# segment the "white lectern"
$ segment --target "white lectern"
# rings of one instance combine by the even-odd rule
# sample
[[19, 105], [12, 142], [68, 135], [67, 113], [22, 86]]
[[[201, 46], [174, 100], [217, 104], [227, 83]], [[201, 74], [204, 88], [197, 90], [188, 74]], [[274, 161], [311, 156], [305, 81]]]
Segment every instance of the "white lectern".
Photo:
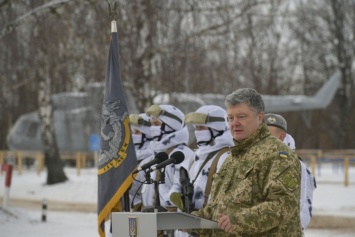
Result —
[[200, 229], [198, 228], [210, 229], [219, 228], [217, 222], [202, 218], [189, 214], [182, 212], [112, 212], [112, 231], [113, 237], [157, 237], [157, 230], [191, 229]]

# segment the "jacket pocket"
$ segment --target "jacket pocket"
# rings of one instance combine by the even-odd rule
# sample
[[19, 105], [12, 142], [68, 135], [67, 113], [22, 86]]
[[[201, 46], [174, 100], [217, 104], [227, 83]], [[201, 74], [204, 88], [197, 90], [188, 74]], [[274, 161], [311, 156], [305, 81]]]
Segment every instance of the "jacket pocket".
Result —
[[254, 167], [253, 164], [252, 165], [245, 167], [243, 167], [238, 170], [236, 170], [236, 174], [235, 175], [234, 180], [229, 186], [229, 190], [232, 194], [232, 202], [238, 204], [246, 205], [250, 205], [252, 203], [253, 191], [253, 186], [255, 186], [255, 178], [253, 174]]

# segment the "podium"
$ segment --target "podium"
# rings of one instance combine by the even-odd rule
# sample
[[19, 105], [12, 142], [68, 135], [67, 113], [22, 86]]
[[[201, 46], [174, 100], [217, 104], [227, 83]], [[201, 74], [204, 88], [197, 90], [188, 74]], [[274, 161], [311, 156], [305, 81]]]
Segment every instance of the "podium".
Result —
[[157, 230], [164, 230], [187, 229], [212, 229], [219, 228], [217, 222], [206, 219], [186, 213], [182, 212], [112, 212], [112, 231], [113, 237], [157, 237]]

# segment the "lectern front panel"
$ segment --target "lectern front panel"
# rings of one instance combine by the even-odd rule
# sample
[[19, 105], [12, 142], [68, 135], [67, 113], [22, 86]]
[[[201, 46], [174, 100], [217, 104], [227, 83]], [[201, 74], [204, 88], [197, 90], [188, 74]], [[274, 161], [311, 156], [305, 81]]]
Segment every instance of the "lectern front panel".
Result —
[[133, 213], [127, 212], [119, 212], [115, 213], [112, 213], [112, 231], [113, 237], [157, 237], [157, 221], [156, 214], [151, 213], [131, 212]]

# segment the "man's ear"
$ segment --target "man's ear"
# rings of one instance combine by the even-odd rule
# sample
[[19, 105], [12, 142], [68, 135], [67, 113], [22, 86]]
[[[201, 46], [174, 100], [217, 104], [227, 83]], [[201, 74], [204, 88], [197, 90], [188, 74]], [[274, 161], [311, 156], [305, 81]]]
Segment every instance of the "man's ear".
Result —
[[286, 132], [281, 132], [280, 137], [281, 141], [285, 141], [284, 140], [286, 136]]
[[264, 112], [261, 112], [258, 114], [259, 124], [263, 123], [265, 114]]

